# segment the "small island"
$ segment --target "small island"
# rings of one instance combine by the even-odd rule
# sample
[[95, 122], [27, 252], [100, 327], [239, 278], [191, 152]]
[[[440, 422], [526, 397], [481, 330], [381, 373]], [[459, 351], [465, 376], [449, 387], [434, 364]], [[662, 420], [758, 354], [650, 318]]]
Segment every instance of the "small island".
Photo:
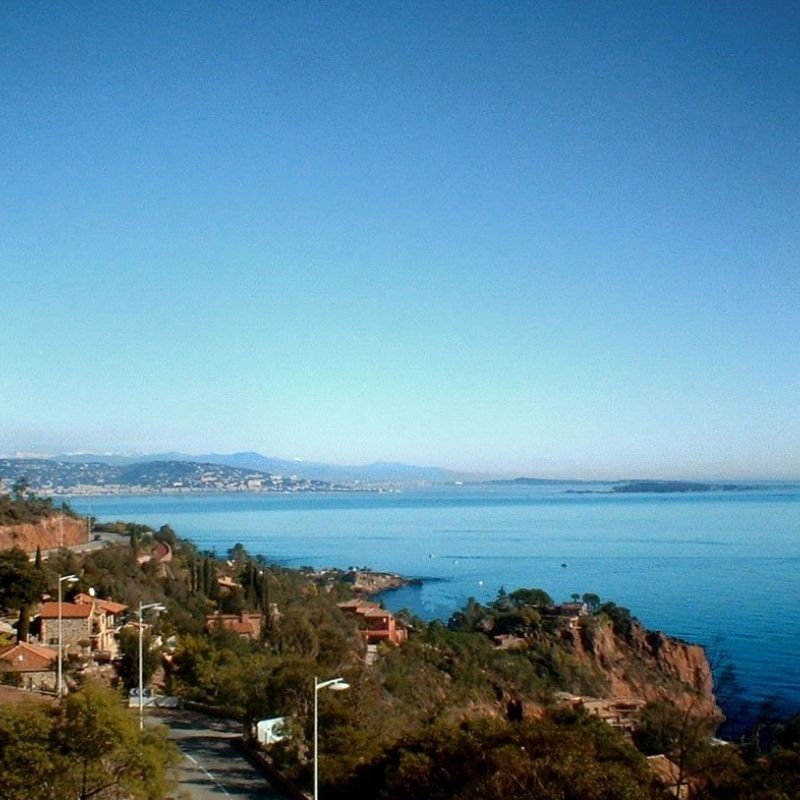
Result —
[[644, 480], [637, 480], [615, 485], [611, 488], [611, 493], [658, 493], [662, 494], [673, 493], [701, 493], [719, 491], [727, 492], [750, 491], [764, 487], [729, 483], [722, 484], [684, 481]]
[[711, 483], [684, 481], [656, 480], [636, 480], [612, 484], [609, 489], [567, 489], [565, 494], [643, 494], [647, 493], [662, 494], [675, 494], [721, 492], [741, 492], [762, 490], [766, 487], [753, 485], [726, 483]]

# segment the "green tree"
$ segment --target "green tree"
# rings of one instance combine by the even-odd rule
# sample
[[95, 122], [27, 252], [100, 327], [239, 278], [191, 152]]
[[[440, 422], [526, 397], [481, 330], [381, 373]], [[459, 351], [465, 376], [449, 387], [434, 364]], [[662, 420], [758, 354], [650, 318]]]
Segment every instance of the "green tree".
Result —
[[18, 641], [26, 641], [28, 632], [30, 612], [30, 604], [38, 599], [45, 587], [45, 578], [41, 569], [37, 569], [29, 560], [27, 554], [19, 547], [0, 553], [0, 605], [11, 610], [19, 610], [18, 635]]
[[140, 732], [137, 720], [122, 704], [118, 695], [108, 690], [90, 684], [79, 692], [67, 697], [55, 738], [67, 765], [60, 778], [64, 798], [73, 797], [83, 800], [98, 798], [105, 800], [161, 800], [170, 787], [169, 769], [177, 760], [174, 748], [168, 740], [164, 729], [148, 727]]
[[156, 539], [167, 544], [171, 547], [175, 547], [178, 542], [178, 538], [176, 533], [170, 525], [165, 524], [161, 526], [155, 536]]
[[174, 784], [172, 768], [177, 762], [177, 752], [161, 727], [149, 727], [140, 733], [136, 718], [125, 709], [117, 693], [89, 684], [67, 698], [60, 712], [38, 702], [30, 702], [17, 707], [4, 708], [0, 718], [0, 800], [162, 800]]
[[699, 714], [692, 707], [681, 709], [662, 703], [649, 703], [642, 713], [641, 726], [634, 738], [640, 750], [647, 754], [666, 754], [678, 768], [678, 787], [689, 786], [693, 778], [704, 778], [704, 783], [708, 772], [718, 769], [718, 759], [709, 758], [710, 739], [719, 720], [711, 719]]
[[601, 598], [597, 594], [591, 593], [585, 593], [582, 595], [582, 599], [592, 613], [596, 613], [600, 606], [601, 602]]
[[448, 628], [454, 631], [469, 632], [475, 631], [482, 625], [489, 615], [489, 610], [477, 601], [474, 597], [469, 597], [465, 607], [457, 611], [453, 614], [448, 622]]
[[[121, 631], [119, 642], [121, 657], [117, 666], [117, 671], [121, 681], [127, 691], [138, 687], [139, 676], [138, 671], [139, 643], [138, 630], [126, 628]], [[144, 631], [142, 637], [142, 661], [144, 686], [148, 684], [159, 663], [159, 653], [152, 645], [152, 637], [149, 631]]]
[[430, 728], [422, 735], [402, 742], [336, 785], [326, 787], [326, 796], [338, 800], [412, 800], [423, 797], [433, 800], [508, 800], [512, 798], [535, 800], [649, 800], [668, 797], [656, 784], [644, 758], [618, 733], [600, 721], [581, 716], [557, 715], [550, 718], [511, 724], [494, 719], [484, 719], [456, 725], [439, 724]]
[[19, 706], [4, 706], [0, 719], [0, 800], [56, 800], [55, 780], [63, 764], [59, 755], [51, 746], [50, 740], [55, 721], [54, 713], [49, 707], [38, 702], [30, 701]]
[[553, 605], [553, 598], [545, 591], [538, 588], [520, 588], [510, 593], [509, 597], [514, 607], [521, 608], [526, 606], [537, 607]]
[[235, 569], [240, 570], [244, 567], [245, 563], [248, 559], [248, 554], [243, 544], [237, 543], [227, 551], [228, 559], [234, 562]]
[[27, 499], [29, 492], [30, 485], [27, 476], [20, 476], [14, 483], [12, 486], [12, 496], [15, 502], [22, 502]]

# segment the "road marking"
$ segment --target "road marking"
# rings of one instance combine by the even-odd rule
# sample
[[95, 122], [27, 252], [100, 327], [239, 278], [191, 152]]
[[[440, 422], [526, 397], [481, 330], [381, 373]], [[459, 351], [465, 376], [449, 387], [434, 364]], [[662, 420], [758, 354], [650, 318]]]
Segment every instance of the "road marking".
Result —
[[201, 769], [205, 774], [226, 796], [230, 796], [223, 785], [219, 783], [209, 771], [205, 768], [201, 766]]
[[222, 791], [225, 796], [230, 796], [230, 795], [222, 784], [220, 784], [211, 772], [201, 765], [199, 763], [190, 753], [184, 751], [184, 755], [194, 764], [198, 766], [203, 773]]

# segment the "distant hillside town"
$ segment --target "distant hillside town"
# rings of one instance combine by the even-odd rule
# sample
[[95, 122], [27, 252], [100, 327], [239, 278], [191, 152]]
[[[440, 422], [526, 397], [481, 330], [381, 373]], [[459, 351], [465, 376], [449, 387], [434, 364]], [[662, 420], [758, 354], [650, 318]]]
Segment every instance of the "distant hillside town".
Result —
[[24, 479], [32, 491], [45, 495], [78, 495], [215, 493], [222, 492], [285, 492], [348, 491], [351, 486], [295, 476], [287, 476], [256, 470], [215, 464], [179, 461], [157, 461], [119, 465], [103, 463], [76, 463], [40, 458], [13, 459], [4, 457], [0, 462], [0, 490], [9, 491], [15, 482]]

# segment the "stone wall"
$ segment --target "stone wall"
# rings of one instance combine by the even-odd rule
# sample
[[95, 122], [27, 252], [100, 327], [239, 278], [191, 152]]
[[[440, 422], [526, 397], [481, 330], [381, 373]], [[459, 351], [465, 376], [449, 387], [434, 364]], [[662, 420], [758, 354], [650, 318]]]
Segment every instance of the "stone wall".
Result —
[[[77, 654], [82, 651], [77, 642], [90, 639], [90, 620], [86, 618], [62, 618], [62, 630], [63, 652], [65, 657], [71, 653]], [[57, 649], [58, 643], [58, 619], [52, 619], [42, 620], [41, 643], [43, 645]]]
[[0, 672], [0, 676], [3, 684], [28, 691], [34, 690], [47, 691], [54, 691], [57, 680], [56, 673], [53, 669], [48, 671], [36, 671], [20, 672], [6, 671]]
[[55, 691], [57, 679], [55, 671], [41, 671], [39, 672], [32, 672], [22, 673], [21, 687], [28, 690], [36, 690]]

